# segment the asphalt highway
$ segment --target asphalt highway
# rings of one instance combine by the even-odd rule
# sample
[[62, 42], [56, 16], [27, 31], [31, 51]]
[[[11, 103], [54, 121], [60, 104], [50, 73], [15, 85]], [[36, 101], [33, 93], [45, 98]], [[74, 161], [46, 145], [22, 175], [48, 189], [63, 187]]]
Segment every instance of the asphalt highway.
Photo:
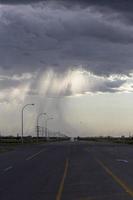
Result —
[[18, 147], [13, 151], [0, 154], [0, 200], [129, 200], [133, 199], [133, 145], [123, 145], [99, 143], [75, 142], [63, 142], [59, 143], [28, 145]]

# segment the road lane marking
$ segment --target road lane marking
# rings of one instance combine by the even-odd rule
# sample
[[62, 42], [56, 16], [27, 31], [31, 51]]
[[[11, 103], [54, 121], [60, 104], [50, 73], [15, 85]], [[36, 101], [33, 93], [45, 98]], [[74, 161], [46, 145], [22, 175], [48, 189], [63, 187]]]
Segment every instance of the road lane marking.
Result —
[[126, 199], [126, 194], [124, 193], [125, 194], [117, 193], [113, 194], [115, 193], [112, 194], [110, 195], [111, 194], [107, 195], [97, 195], [89, 197], [85, 197], [81, 198], [83, 197], [76, 199], [79, 200], [95, 200], [104, 198], [105, 199], [106, 198], [107, 199], [111, 197], [113, 199], [115, 197], [119, 198], [119, 199], [123, 197], [124, 200], [124, 196]]
[[80, 183], [76, 183], [78, 182], [74, 183], [68, 184], [68, 186], [73, 187], [74, 186], [87, 185], [92, 185], [92, 183], [86, 182], [81, 183], [83, 182]]
[[56, 200], [61, 200], [63, 190], [64, 186], [65, 179], [67, 175], [68, 167], [69, 162], [68, 159], [66, 159], [64, 172], [63, 175], [62, 179], [60, 183], [59, 189], [56, 197]]
[[47, 149], [42, 149], [42, 150], [26, 158], [27, 161], [32, 159]]
[[6, 172], [12, 169], [14, 167], [10, 166], [6, 168], [2, 171]]
[[116, 159], [116, 161], [121, 162], [128, 163], [128, 160], [120, 159]]
[[127, 193], [132, 197], [133, 197], [133, 190], [122, 180], [111, 171], [101, 160], [97, 159], [96, 160], [106, 172], [108, 174], [115, 180], [115, 182], [119, 184], [125, 191]]

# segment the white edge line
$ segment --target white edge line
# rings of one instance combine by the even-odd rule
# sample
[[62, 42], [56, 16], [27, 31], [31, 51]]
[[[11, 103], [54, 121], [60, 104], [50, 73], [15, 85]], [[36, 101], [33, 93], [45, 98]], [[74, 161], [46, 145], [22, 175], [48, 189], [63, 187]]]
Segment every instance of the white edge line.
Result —
[[27, 161], [30, 160], [38, 155], [46, 149], [44, 149], [40, 151], [26, 158]]
[[10, 166], [6, 168], [5, 167], [4, 172], [6, 172], [12, 169], [14, 167]]

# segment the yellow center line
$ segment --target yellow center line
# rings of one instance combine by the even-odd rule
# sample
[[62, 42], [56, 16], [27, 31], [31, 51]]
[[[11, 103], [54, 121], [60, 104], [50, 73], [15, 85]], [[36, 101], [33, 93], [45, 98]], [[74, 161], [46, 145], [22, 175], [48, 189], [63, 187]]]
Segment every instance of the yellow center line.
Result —
[[65, 179], [67, 175], [68, 167], [69, 162], [68, 159], [66, 159], [64, 172], [63, 175], [62, 179], [60, 183], [59, 189], [56, 197], [56, 200], [61, 200], [63, 190], [64, 186]]
[[115, 181], [116, 182], [123, 188], [126, 193], [128, 193], [132, 198], [133, 196], [133, 190], [126, 184], [128, 183], [126, 183], [113, 173], [103, 162], [98, 159], [96, 159], [96, 160], [106, 172], [107, 173], [112, 177]]

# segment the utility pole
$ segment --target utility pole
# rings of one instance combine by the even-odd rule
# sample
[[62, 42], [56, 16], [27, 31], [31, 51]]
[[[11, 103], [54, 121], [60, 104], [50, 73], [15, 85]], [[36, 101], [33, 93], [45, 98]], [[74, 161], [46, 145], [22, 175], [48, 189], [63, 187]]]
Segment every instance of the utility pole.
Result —
[[45, 134], [47, 140], [48, 138], [48, 131], [47, 124], [48, 120], [53, 120], [52, 116], [51, 118], [47, 118], [45, 122]]
[[37, 117], [37, 127], [36, 125], [37, 129], [37, 144], [39, 140], [39, 133], [40, 129], [39, 124], [39, 120], [42, 115], [46, 115], [46, 113], [40, 113]]
[[44, 135], [44, 127], [42, 127], [42, 138]]
[[39, 136], [39, 126], [37, 125], [36, 129], [37, 127], [37, 142], [38, 144]]

